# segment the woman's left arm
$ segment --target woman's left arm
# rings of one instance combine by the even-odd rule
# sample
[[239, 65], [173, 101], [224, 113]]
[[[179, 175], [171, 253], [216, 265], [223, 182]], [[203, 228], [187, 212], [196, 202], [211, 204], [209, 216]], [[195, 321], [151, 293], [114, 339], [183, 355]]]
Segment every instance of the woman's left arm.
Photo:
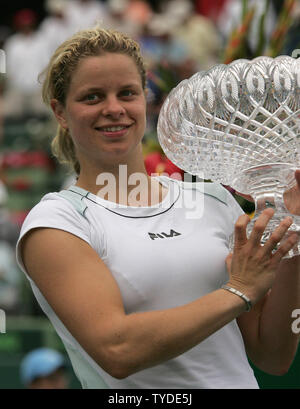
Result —
[[[292, 329], [292, 324], [295, 319], [292, 316], [293, 311], [300, 308], [300, 255], [289, 259], [284, 259], [279, 266], [273, 286], [266, 297], [254, 306], [253, 310], [247, 313], [242, 314], [237, 320], [243, 336], [247, 353], [251, 361], [260, 369], [268, 373], [276, 375], [281, 375], [287, 372], [296, 354], [299, 340], [299, 334], [295, 334]], [[286, 192], [284, 197], [286, 206], [291, 213], [300, 215], [300, 169], [295, 172], [296, 185], [293, 188]]]
[[292, 329], [292, 324], [295, 319], [291, 316], [293, 311], [300, 308], [300, 255], [291, 259], [286, 259], [282, 260], [277, 272], [276, 278], [272, 287], [266, 297], [254, 306], [252, 311], [243, 314], [237, 319], [245, 344], [247, 353], [249, 358], [257, 367], [265, 372], [275, 375], [283, 375], [288, 371], [294, 359], [297, 350], [299, 339], [299, 334], [294, 333]]

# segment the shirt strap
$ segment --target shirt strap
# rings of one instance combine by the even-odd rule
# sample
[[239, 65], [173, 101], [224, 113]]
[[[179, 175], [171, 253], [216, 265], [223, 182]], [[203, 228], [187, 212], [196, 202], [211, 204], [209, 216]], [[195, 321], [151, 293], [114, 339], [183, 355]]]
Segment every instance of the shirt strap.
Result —
[[201, 181], [199, 182], [181, 182], [184, 189], [190, 189], [194, 190], [195, 189], [203, 193], [203, 194], [211, 196], [220, 201], [226, 205], [228, 205], [228, 195], [227, 191], [221, 184], [212, 182], [207, 182]]
[[225, 188], [224, 188], [219, 184], [215, 183], [205, 182], [204, 184], [203, 182], [204, 192], [206, 194], [212, 196], [222, 202], [227, 205], [227, 192]]
[[59, 194], [59, 195], [69, 201], [80, 214], [85, 217], [85, 212], [88, 206], [84, 203], [83, 199], [87, 196], [88, 192], [76, 186], [72, 186], [67, 190], [63, 190], [57, 193]]

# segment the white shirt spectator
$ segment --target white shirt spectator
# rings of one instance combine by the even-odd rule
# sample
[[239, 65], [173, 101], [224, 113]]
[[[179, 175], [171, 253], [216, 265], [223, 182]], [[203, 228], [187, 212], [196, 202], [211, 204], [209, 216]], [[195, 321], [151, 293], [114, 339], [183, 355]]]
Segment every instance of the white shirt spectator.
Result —
[[70, 25], [66, 16], [62, 15], [61, 17], [53, 15], [50, 15], [44, 19], [40, 26], [40, 31], [48, 53], [50, 59], [53, 53], [59, 45], [60, 45], [74, 33]]
[[124, 33], [132, 37], [137, 39], [140, 33], [140, 25], [136, 23], [129, 19], [126, 12], [128, 8], [129, 4], [129, 0], [107, 0], [108, 17], [105, 20], [103, 25], [105, 29], [106, 28], [119, 31]]
[[6, 77], [10, 88], [16, 89], [20, 92], [29, 93], [37, 92], [40, 88], [40, 85], [38, 81], [38, 76], [45, 67], [48, 61], [47, 56], [48, 58], [44, 41], [38, 32], [33, 32], [29, 34], [18, 33], [10, 36], [5, 45], [7, 69]]
[[82, 29], [83, 29], [95, 26], [98, 23], [102, 25], [108, 16], [107, 8], [106, 8], [105, 4], [95, 0], [73, 0], [68, 2], [68, 5], [66, 9], [66, 12], [72, 32], [74, 33]]

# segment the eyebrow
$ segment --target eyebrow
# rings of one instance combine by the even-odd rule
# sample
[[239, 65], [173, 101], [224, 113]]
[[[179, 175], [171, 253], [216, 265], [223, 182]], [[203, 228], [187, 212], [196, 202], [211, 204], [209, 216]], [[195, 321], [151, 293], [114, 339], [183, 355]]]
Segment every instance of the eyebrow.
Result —
[[[80, 94], [82, 94], [94, 92], [103, 92], [105, 91], [104, 88], [100, 87], [91, 87], [90, 88], [86, 88], [86, 89], [83, 88], [77, 92]], [[121, 86], [120, 85], [120, 90], [131, 88], [134, 88], [139, 86], [139, 84], [137, 83], [127, 83], [129, 84], [125, 84]]]

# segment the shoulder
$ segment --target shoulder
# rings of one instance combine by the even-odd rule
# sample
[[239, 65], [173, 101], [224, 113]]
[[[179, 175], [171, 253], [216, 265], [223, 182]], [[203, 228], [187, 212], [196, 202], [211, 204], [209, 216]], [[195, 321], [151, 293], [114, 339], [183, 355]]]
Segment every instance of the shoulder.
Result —
[[24, 236], [31, 229], [42, 227], [54, 228], [67, 231], [77, 235], [82, 236], [86, 239], [88, 235], [89, 227], [89, 223], [78, 211], [67, 198], [63, 197], [59, 192], [53, 192], [45, 195], [38, 204], [33, 207], [25, 219], [21, 229], [20, 237]]
[[69, 201], [61, 196], [58, 191], [54, 193], [50, 193], [44, 196], [38, 204], [34, 206], [25, 219], [21, 229], [16, 248], [17, 252], [17, 260], [22, 269], [23, 265], [20, 250], [22, 241], [26, 234], [34, 229], [43, 228], [47, 228], [61, 230], [72, 234], [82, 239], [91, 245], [91, 236], [89, 223], [76, 209]]
[[56, 217], [65, 217], [80, 218], [80, 214], [76, 210], [76, 209], [63, 193], [64, 191], [49, 193], [42, 197], [39, 203], [36, 204], [31, 210], [25, 220], [25, 222], [31, 219], [38, 217], [44, 217], [50, 220]]

